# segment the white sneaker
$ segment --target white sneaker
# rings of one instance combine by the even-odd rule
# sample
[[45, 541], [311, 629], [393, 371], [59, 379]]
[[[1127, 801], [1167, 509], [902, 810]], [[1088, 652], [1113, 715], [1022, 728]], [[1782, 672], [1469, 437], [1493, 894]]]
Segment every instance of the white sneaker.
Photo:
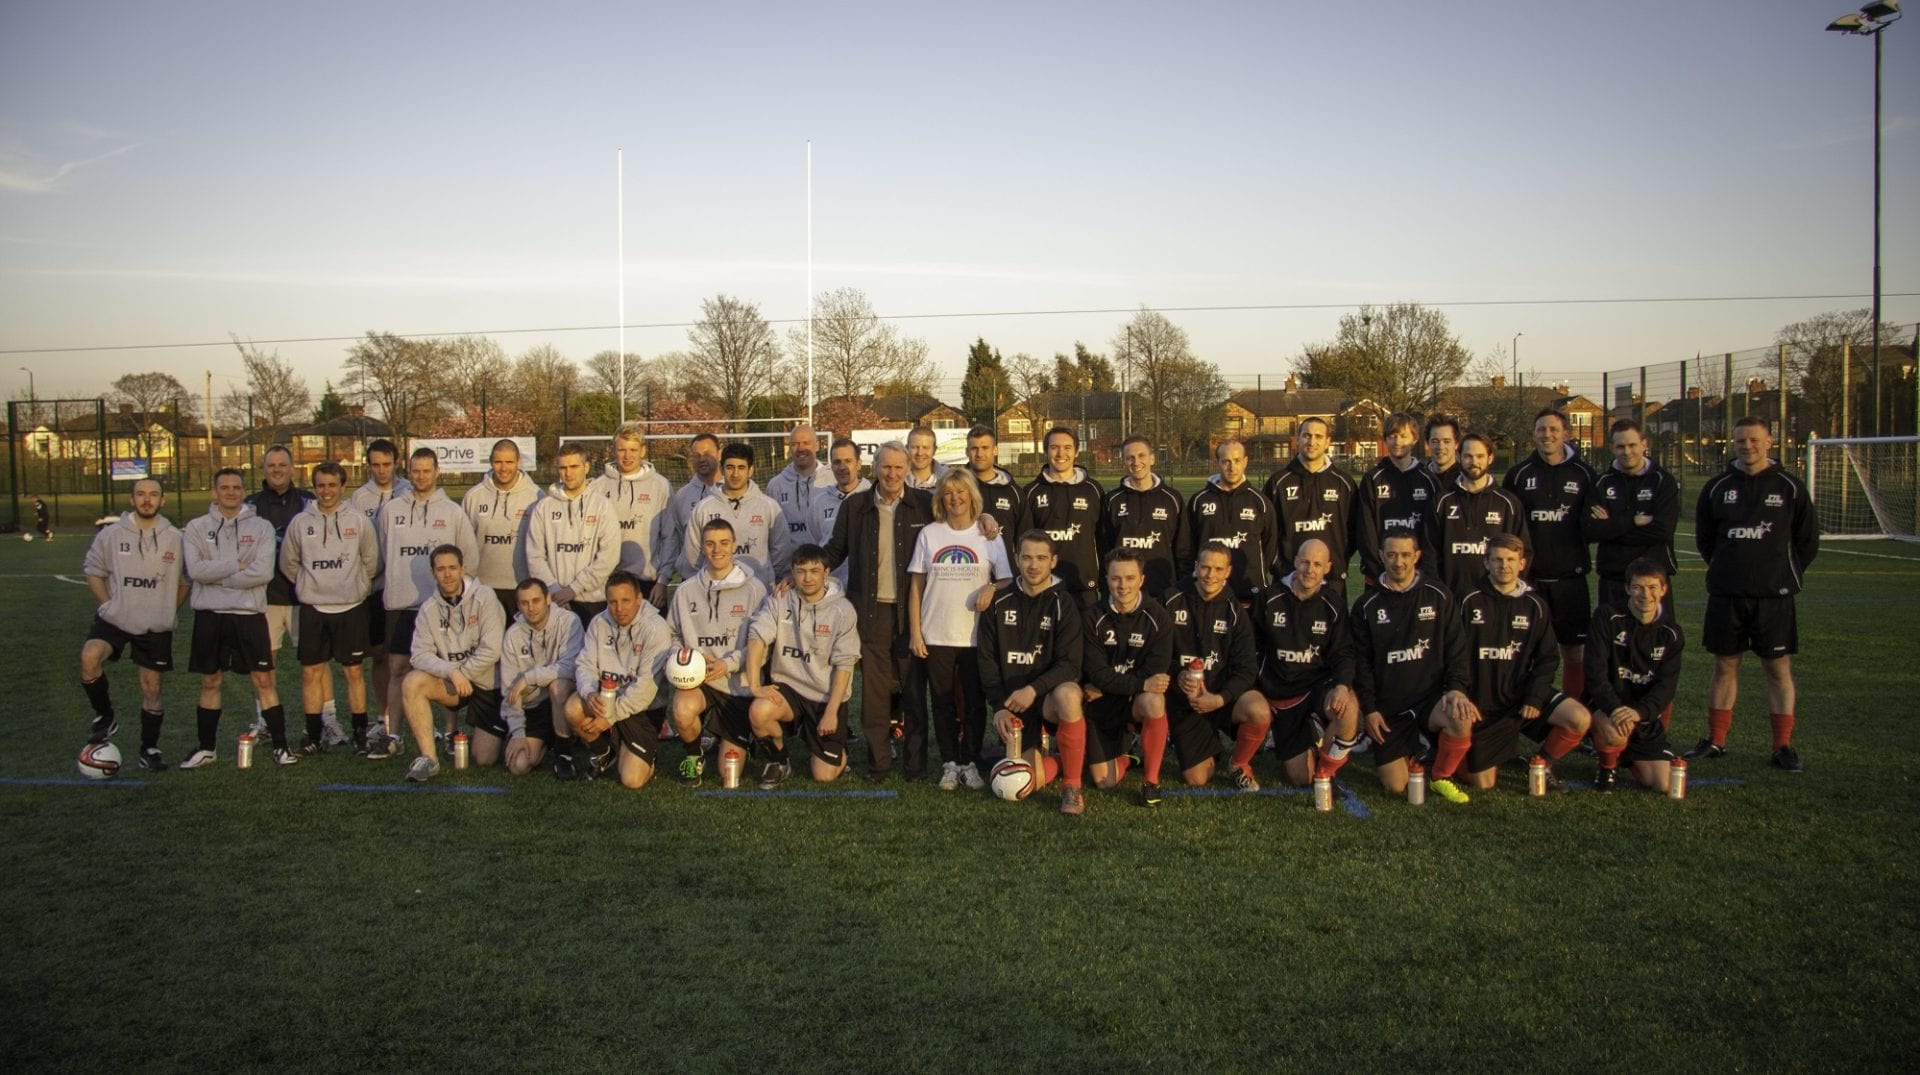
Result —
[[426, 782], [438, 774], [440, 770], [440, 764], [434, 759], [421, 754], [411, 765], [405, 777], [409, 782]]
[[966, 786], [972, 790], [982, 790], [986, 789], [986, 783], [979, 770], [977, 764], [967, 763], [959, 766], [961, 777]]
[[961, 780], [960, 768], [955, 762], [944, 762], [942, 772], [938, 785], [940, 790], [949, 792], [957, 790]]
[[328, 747], [347, 745], [352, 742], [351, 738], [339, 723], [336, 717], [323, 717], [323, 729], [320, 742], [323, 746]]
[[288, 766], [296, 764], [299, 759], [292, 751], [282, 748], [276, 748], [273, 752], [272, 760], [279, 766]]
[[180, 769], [195, 769], [213, 764], [217, 760], [215, 751], [203, 749], [196, 749], [176, 766]]

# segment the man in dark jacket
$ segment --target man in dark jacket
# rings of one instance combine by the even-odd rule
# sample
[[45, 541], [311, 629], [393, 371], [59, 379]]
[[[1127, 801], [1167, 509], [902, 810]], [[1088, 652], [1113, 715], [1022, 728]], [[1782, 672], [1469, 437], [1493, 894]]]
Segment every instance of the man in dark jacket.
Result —
[[892, 769], [891, 737], [896, 718], [903, 727], [902, 759], [907, 779], [916, 780], [925, 776], [927, 715], [924, 665], [909, 654], [906, 605], [910, 594], [908, 571], [918, 533], [933, 520], [932, 499], [928, 492], [907, 487], [908, 458], [904, 446], [892, 441], [875, 452], [872, 488], [848, 496], [841, 504], [825, 554], [829, 571], [848, 563], [847, 596], [859, 614], [862, 680], [862, 729], [869, 753], [868, 783], [880, 783]]

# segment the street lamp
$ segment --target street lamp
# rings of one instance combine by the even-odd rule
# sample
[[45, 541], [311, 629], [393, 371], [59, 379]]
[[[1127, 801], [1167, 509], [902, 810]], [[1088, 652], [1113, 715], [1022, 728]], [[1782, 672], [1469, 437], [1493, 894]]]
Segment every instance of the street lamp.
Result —
[[1513, 338], [1511, 360], [1512, 358], [1512, 376], [1514, 384], [1517, 390], [1519, 385], [1518, 374], [1518, 339], [1524, 335], [1524, 331], [1515, 334]]
[[[1881, 376], [1880, 361], [1881, 277], [1880, 242], [1881, 186], [1881, 33], [1892, 23], [1902, 17], [1898, 0], [1872, 0], [1856, 12], [1840, 16], [1827, 26], [1826, 31], [1872, 37], [1874, 44], [1873, 229], [1872, 325], [1874, 401], [1874, 435], [1879, 435], [1880, 411], [1879, 399]], [[1850, 391], [1850, 385], [1843, 385], [1843, 391]]]
[[29, 376], [29, 399], [30, 405], [37, 402], [37, 398], [34, 386], [34, 375], [32, 370], [26, 367], [17, 367], [22, 372], [27, 372]]

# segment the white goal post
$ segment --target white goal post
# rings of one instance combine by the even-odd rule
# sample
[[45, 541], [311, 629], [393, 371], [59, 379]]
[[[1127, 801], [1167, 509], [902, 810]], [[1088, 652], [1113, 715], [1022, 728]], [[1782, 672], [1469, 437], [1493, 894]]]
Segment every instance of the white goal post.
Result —
[[1916, 483], [1920, 481], [1920, 436], [1812, 439], [1806, 448], [1805, 478], [1816, 509], [1823, 539], [1891, 539], [1920, 542], [1920, 501], [1916, 501]]

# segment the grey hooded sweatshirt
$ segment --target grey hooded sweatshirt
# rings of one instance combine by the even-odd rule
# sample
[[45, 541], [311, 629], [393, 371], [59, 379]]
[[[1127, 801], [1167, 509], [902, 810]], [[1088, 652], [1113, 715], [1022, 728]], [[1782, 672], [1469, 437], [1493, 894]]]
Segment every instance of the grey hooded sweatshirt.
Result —
[[183, 534], [164, 516], [156, 516], [152, 527], [143, 531], [131, 510], [96, 535], [84, 559], [84, 575], [105, 580], [110, 600], [97, 611], [104, 621], [132, 635], [173, 631], [184, 569]]
[[542, 491], [531, 477], [521, 471], [510, 488], [503, 489], [495, 484], [490, 473], [482, 482], [469, 489], [462, 498], [461, 506], [474, 530], [479, 547], [478, 565], [469, 564], [469, 570], [483, 585], [496, 589], [512, 589], [528, 575], [526, 540], [535, 502], [542, 497]]
[[223, 515], [216, 503], [203, 515], [189, 522], [183, 533], [186, 573], [192, 581], [191, 606], [197, 611], [245, 614], [265, 614], [267, 602], [267, 585], [272, 581], [277, 565], [277, 538], [272, 524], [256, 514], [250, 505], [242, 504], [233, 518]]
[[280, 571], [294, 580], [298, 601], [327, 614], [344, 612], [362, 603], [371, 592], [380, 570], [380, 553], [375, 524], [362, 513], [343, 502], [331, 515], [323, 511], [315, 500], [291, 521], [281, 545]]

